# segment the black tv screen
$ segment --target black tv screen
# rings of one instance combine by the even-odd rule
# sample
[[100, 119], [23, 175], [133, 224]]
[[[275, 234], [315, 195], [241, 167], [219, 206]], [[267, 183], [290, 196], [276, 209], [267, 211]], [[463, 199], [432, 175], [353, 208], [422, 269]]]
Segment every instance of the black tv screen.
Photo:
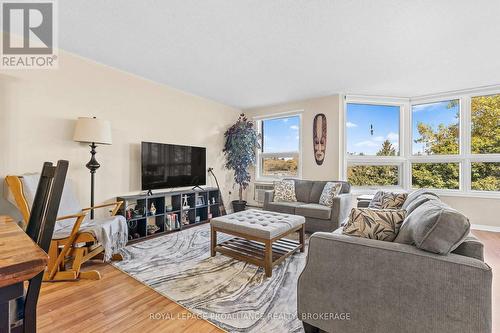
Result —
[[168, 144], [146, 142], [142, 142], [141, 150], [142, 172], [142, 190], [147, 190], [191, 186], [200, 186], [206, 184], [206, 148]]

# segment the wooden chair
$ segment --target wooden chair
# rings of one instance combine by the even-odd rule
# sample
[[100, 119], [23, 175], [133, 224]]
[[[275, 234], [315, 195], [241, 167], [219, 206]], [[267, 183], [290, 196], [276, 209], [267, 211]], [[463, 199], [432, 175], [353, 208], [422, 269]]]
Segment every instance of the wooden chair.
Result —
[[[73, 202], [76, 197], [68, 186], [63, 193], [63, 199], [58, 213], [71, 211], [71, 213], [58, 217], [56, 227], [64, 222], [66, 226], [72, 227], [70, 232], [62, 236], [55, 234], [48, 249], [49, 259], [48, 268], [43, 277], [44, 281], [62, 281], [82, 279], [89, 279], [98, 280], [102, 277], [97, 270], [81, 271], [81, 265], [91, 259], [102, 259], [104, 248], [97, 240], [93, 232], [88, 229], [81, 230], [81, 226], [90, 210], [108, 207], [113, 207], [111, 214], [113, 219], [123, 202], [115, 202], [82, 209], [73, 207], [80, 207], [78, 204]], [[7, 176], [5, 179], [8, 187], [13, 197], [15, 204], [22, 214], [24, 221], [29, 221], [30, 217], [30, 204], [26, 189], [23, 183], [23, 176]], [[65, 202], [72, 202], [73, 209], [63, 209]], [[122, 260], [121, 254], [114, 254], [111, 260]], [[64, 196], [70, 196], [71, 200], [64, 200]]]
[[[68, 167], [68, 161], [58, 161], [56, 168], [49, 162], [44, 163], [41, 175], [34, 198], [31, 214], [27, 225], [26, 232], [35, 243], [46, 252], [49, 250], [50, 244], [56, 221], [57, 213], [61, 199]], [[11, 301], [12, 315], [10, 320], [11, 324], [11, 329], [12, 333], [21, 332], [27, 333], [32, 332], [36, 332], [36, 316], [37, 304], [42, 280], [44, 272], [41, 272], [28, 281], [28, 286], [23, 297]]]

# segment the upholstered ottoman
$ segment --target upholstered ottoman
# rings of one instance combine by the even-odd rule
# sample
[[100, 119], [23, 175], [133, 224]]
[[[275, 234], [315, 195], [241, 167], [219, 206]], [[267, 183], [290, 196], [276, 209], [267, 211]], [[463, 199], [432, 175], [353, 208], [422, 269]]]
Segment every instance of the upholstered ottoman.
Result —
[[[286, 258], [299, 250], [304, 253], [305, 247], [304, 243], [305, 237], [305, 220], [304, 216], [285, 214], [251, 209], [228, 215], [215, 218], [211, 220], [211, 256], [215, 256], [216, 252], [263, 267], [267, 277], [272, 276], [272, 267], [280, 263]], [[235, 237], [217, 245], [217, 232], [231, 235]], [[299, 242], [283, 238], [295, 232], [299, 232]]]

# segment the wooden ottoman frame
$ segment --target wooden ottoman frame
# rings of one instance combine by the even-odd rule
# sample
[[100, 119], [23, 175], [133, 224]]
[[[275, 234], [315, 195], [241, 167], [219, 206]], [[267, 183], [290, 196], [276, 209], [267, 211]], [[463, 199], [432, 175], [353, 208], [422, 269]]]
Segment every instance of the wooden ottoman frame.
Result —
[[[299, 226], [293, 228], [273, 238], [269, 239], [262, 238], [242, 233], [211, 225], [211, 257], [215, 256], [217, 251], [233, 258], [251, 263], [264, 268], [267, 277], [272, 277], [272, 268], [297, 251], [305, 252], [305, 222]], [[236, 237], [218, 244], [217, 243], [217, 232], [228, 234]], [[299, 242], [284, 238], [284, 237], [295, 232], [299, 232]]]

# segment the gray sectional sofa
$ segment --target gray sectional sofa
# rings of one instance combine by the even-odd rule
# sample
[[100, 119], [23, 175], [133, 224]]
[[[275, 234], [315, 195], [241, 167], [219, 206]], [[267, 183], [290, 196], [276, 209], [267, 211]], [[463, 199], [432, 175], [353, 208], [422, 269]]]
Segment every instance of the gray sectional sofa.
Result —
[[319, 232], [312, 235], [309, 241], [307, 262], [298, 282], [298, 317], [303, 321], [306, 332], [341, 332], [345, 333], [374, 332], [423, 332], [450, 333], [463, 332], [490, 333], [492, 328], [492, 269], [484, 262], [483, 244], [470, 233], [470, 224], [466, 217], [445, 205], [436, 196], [424, 191], [418, 191], [408, 196], [411, 202], [405, 202], [408, 213], [394, 242], [383, 241], [343, 235], [341, 228], [333, 232]]
[[351, 208], [352, 199], [350, 192], [351, 188], [349, 182], [339, 181], [333, 181], [338, 183], [342, 183], [342, 188], [340, 194], [334, 198], [334, 202], [332, 208], [319, 204], [319, 200], [324, 187], [327, 181], [294, 180], [295, 184], [295, 191], [297, 202], [273, 202], [274, 191], [266, 191], [263, 209], [265, 210], [289, 214], [300, 215], [306, 217], [306, 232], [310, 233], [320, 231], [332, 231], [338, 228], [347, 217]]

